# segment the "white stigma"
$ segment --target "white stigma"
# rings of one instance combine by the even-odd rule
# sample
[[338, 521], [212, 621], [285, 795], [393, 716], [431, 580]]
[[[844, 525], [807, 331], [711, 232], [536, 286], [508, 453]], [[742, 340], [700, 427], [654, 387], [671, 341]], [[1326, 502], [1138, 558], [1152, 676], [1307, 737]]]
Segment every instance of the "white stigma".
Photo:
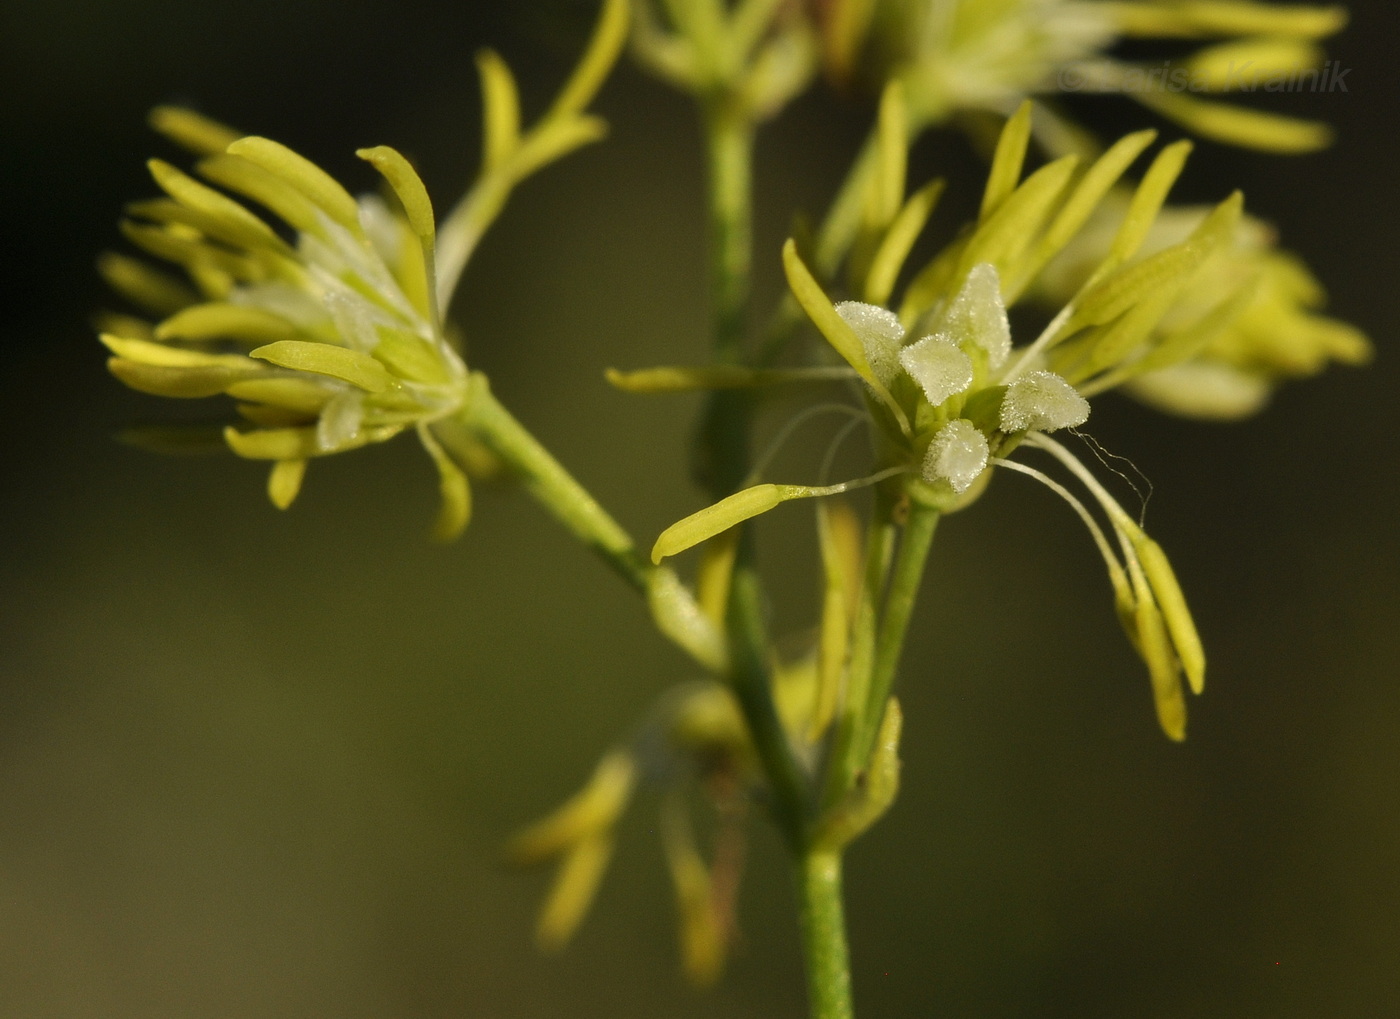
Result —
[[971, 359], [953, 340], [944, 335], [926, 337], [900, 351], [899, 360], [907, 372], [922, 388], [930, 404], [937, 407], [950, 397], [967, 389], [973, 381], [974, 371]]
[[995, 267], [988, 263], [980, 263], [971, 270], [962, 288], [940, 315], [935, 327], [938, 334], [960, 344], [973, 344], [986, 352], [989, 367], [994, 370], [1004, 364], [1011, 350], [1010, 327], [1000, 289], [999, 278]]
[[968, 489], [986, 467], [989, 459], [989, 448], [986, 438], [976, 426], [966, 419], [957, 419], [948, 423], [936, 434], [929, 447], [922, 468], [922, 477], [931, 483], [946, 481], [955, 492], [960, 494]]
[[861, 302], [847, 301], [835, 304], [835, 311], [852, 329], [861, 341], [866, 359], [877, 378], [885, 385], [891, 384], [899, 369], [899, 354], [904, 336], [904, 329], [896, 315], [887, 309]]
[[1039, 370], [1024, 373], [1008, 387], [1001, 405], [1000, 422], [1002, 430], [1009, 433], [1031, 430], [1048, 431], [1081, 425], [1088, 419], [1090, 409], [1088, 402], [1062, 377], [1052, 372]]

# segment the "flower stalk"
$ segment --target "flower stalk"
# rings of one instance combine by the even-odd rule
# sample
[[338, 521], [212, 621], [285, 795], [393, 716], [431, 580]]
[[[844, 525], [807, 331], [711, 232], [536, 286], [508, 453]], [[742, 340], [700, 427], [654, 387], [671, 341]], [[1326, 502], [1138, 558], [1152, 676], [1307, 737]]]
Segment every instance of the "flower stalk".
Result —
[[839, 851], [810, 851], [797, 858], [794, 868], [799, 898], [800, 923], [811, 1015], [812, 1019], [852, 1019], [854, 1014], [850, 975], [849, 953], [845, 925], [842, 880], [842, 859]]
[[598, 555], [620, 577], [648, 600], [653, 619], [661, 632], [707, 669], [723, 669], [728, 661], [723, 640], [697, 605], [691, 592], [668, 567], [647, 563], [629, 534], [573, 476], [495, 397], [484, 374], [472, 374], [467, 397], [459, 413], [438, 423], [433, 430], [444, 447], [464, 468], [471, 460], [473, 439], [481, 444], [502, 463], [566, 530]]

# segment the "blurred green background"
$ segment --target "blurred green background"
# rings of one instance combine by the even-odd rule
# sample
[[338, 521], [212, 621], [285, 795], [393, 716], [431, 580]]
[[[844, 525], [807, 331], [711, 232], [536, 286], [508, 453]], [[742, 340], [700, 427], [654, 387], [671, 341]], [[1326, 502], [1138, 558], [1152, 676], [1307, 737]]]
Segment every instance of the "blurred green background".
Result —
[[[0, 513], [0, 1015], [19, 1017], [801, 1016], [804, 1007], [791, 900], [776, 839], [757, 828], [741, 908], [743, 937], [724, 983], [700, 995], [677, 976], [670, 900], [646, 798], [632, 814], [594, 914], [563, 957], [537, 956], [529, 937], [545, 876], [508, 874], [497, 863], [503, 837], [565, 796], [688, 664], [650, 632], [629, 593], [509, 488], [482, 489], [467, 537], [445, 550], [425, 540], [436, 490], [427, 460], [406, 440], [314, 465], [301, 501], [283, 516], [265, 503], [261, 469], [226, 458], [159, 459], [113, 441], [130, 420], [206, 413], [126, 392], [107, 376], [85, 319], [104, 298], [92, 268], [123, 202], [152, 192], [141, 162], [165, 148], [142, 127], [151, 104], [178, 100], [291, 144], [359, 187], [373, 183], [352, 149], [387, 142], [413, 155], [441, 206], [453, 200], [476, 162], [478, 113], [471, 53], [488, 41], [503, 49], [537, 111], [566, 71], [591, 16], [590, 5], [209, 0], [10, 0], [0, 8], [0, 236], [4, 239]], [[1291, 161], [1201, 145], [1182, 192], [1203, 201], [1238, 185], [1328, 283], [1336, 310], [1376, 338], [1377, 363], [1285, 389], [1262, 417], [1232, 428], [1165, 420], [1113, 396], [1096, 405], [1093, 432], [1155, 483], [1148, 524], [1173, 556], [1213, 658], [1207, 696], [1193, 702], [1189, 742], [1173, 747], [1155, 729], [1145, 677], [1113, 621], [1107, 587], [1089, 540], [1044, 490], [1006, 476], [974, 510], [944, 523], [905, 662], [905, 788], [892, 814], [850, 853], [848, 889], [858, 1001], [864, 1016], [1379, 1016], [1400, 997], [1400, 547], [1395, 428], [1397, 261], [1395, 12], [1383, 0], [1366, 0], [1331, 54], [1352, 70], [1347, 94], [1277, 97], [1277, 106], [1332, 120], [1341, 140], [1329, 153]], [[707, 330], [697, 133], [687, 103], [625, 68], [601, 97], [613, 136], [527, 183], [470, 266], [458, 316], [501, 397], [645, 540], [700, 503], [685, 469], [695, 399], [625, 397], [605, 387], [599, 369], [701, 358]], [[820, 208], [861, 135], [867, 111], [817, 90], [771, 128], [759, 147], [759, 291], [778, 294], [777, 253], [792, 207]], [[766, 522], [780, 627], [800, 625], [813, 604], [808, 515], [791, 507]], [[947, 135], [919, 146], [917, 175], [952, 172], [963, 209], [976, 198], [975, 161]], [[1108, 99], [1076, 108], [1110, 133], [1145, 121], [1138, 110]], [[784, 462], [809, 471], [815, 446]]]

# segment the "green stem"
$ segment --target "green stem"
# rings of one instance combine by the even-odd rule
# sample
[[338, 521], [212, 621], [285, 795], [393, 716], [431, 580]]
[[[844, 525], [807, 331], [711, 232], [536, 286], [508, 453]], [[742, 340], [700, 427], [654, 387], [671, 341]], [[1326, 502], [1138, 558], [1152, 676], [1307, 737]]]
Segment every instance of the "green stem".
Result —
[[[715, 361], [722, 364], [742, 364], [751, 268], [751, 191], [753, 124], [729, 102], [717, 97], [706, 106], [704, 120], [708, 170], [709, 230]], [[802, 842], [808, 804], [806, 778], [797, 762], [773, 699], [769, 641], [764, 618], [761, 585], [754, 563], [751, 533], [741, 536], [730, 587], [726, 623], [730, 647], [730, 681], [773, 792], [773, 813], [794, 851]], [[752, 401], [743, 391], [719, 391], [712, 395], [703, 418], [699, 440], [701, 478], [717, 499], [741, 486], [748, 471]]]
[[692, 593], [669, 568], [652, 565], [640, 555], [631, 537], [509, 411], [493, 396], [485, 376], [477, 372], [471, 376], [469, 397], [457, 415], [435, 423], [433, 432], [460, 465], [471, 460], [466, 444], [474, 440], [483, 444], [519, 478], [529, 492], [574, 536], [596, 552], [618, 575], [646, 598], [654, 622], [661, 632], [710, 671], [723, 672], [729, 665], [723, 637], [699, 608]]
[[811, 1019], [852, 1019], [853, 1015], [849, 962], [842, 897], [842, 863], [840, 855], [834, 852], [807, 852], [796, 858], [795, 865], [800, 903], [801, 933], [805, 959]]
[[856, 749], [862, 768], [873, 746], [885, 703], [892, 690], [909, 623], [940, 514], [938, 510], [915, 498], [910, 498], [908, 517], [896, 559], [881, 621], [864, 709], [864, 717]]
[[[707, 162], [707, 186], [709, 202], [709, 252], [711, 296], [714, 319], [714, 354], [717, 364], [743, 365], [751, 264], [751, 189], [753, 126], [734, 112], [722, 100], [714, 100], [705, 111], [704, 121]], [[718, 499], [742, 487], [748, 469], [752, 396], [741, 390], [720, 390], [711, 395], [703, 413], [697, 442], [695, 472], [699, 481]]]
[[[806, 845], [811, 807], [808, 778], [797, 761], [774, 702], [769, 643], [763, 616], [761, 588], [753, 560], [751, 534], [741, 538], [731, 583], [726, 621], [730, 653], [730, 680], [772, 792], [774, 817], [787, 839], [798, 877], [801, 931], [813, 1019], [849, 1019], [853, 1016], [841, 889], [841, 862], [837, 852], [813, 853]], [[723, 99], [716, 99], [705, 110], [710, 208], [710, 241], [716, 360], [722, 364], [744, 364], [745, 318], [750, 288], [752, 123]], [[752, 403], [749, 393], [720, 391], [711, 396], [700, 430], [698, 474], [717, 499], [741, 486], [748, 471]]]
[[653, 568], [639, 553], [631, 537], [596, 500], [495, 397], [484, 374], [473, 373], [469, 398], [455, 419], [439, 423], [434, 431], [450, 450], [461, 438], [451, 426], [460, 424], [483, 443], [518, 476], [532, 496], [542, 503], [569, 532], [595, 551], [622, 578], [640, 592], [647, 593]]
[[741, 561], [736, 566], [731, 584], [727, 613], [727, 627], [731, 644], [730, 683], [743, 714], [754, 746], [769, 782], [773, 797], [771, 808], [775, 819], [793, 851], [799, 851], [805, 834], [807, 804], [806, 777], [794, 754], [774, 701], [770, 661], [767, 653], [768, 639], [763, 622], [760, 587], [757, 574], [750, 562]]
[[716, 327], [715, 344], [717, 359], [725, 363], [738, 363], [742, 358], [751, 273], [751, 185], [754, 130], [749, 119], [734, 111], [731, 103], [716, 99], [705, 111], [709, 212], [711, 283]]

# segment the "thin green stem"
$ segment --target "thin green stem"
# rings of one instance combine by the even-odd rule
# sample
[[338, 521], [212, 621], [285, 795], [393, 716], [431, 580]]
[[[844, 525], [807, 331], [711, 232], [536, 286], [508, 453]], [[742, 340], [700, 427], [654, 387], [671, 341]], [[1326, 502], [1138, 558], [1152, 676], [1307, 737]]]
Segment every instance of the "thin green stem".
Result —
[[806, 852], [795, 860], [800, 907], [801, 933], [805, 959], [811, 1019], [852, 1019], [853, 1015], [849, 961], [842, 896], [842, 862], [839, 854], [832, 852]]
[[[705, 112], [704, 123], [706, 144], [711, 296], [714, 319], [714, 356], [718, 364], [737, 365], [745, 364], [744, 346], [750, 285], [751, 253], [751, 190], [753, 126], [716, 99]], [[721, 389], [710, 396], [699, 426], [695, 470], [697, 479], [718, 499], [740, 488], [748, 471], [752, 393]]]
[[860, 736], [856, 744], [858, 759], [863, 765], [873, 745], [885, 702], [891, 693], [909, 624], [940, 514], [939, 510], [911, 497], [909, 504], [908, 518], [896, 558], [880, 625]]
[[768, 638], [763, 622], [760, 587], [757, 574], [750, 562], [741, 560], [734, 570], [727, 611], [727, 627], [731, 643], [730, 683], [745, 718], [753, 744], [768, 778], [773, 795], [772, 810], [776, 821], [794, 852], [799, 851], [805, 834], [807, 800], [805, 776], [795, 756], [773, 699], [770, 661], [767, 654]]
[[[732, 104], [716, 97], [705, 109], [704, 124], [707, 154], [711, 277], [715, 360], [722, 364], [742, 364], [751, 267], [751, 191], [753, 124], [735, 111]], [[805, 776], [798, 764], [778, 714], [772, 691], [771, 660], [760, 582], [753, 560], [752, 535], [746, 533], [741, 539], [732, 576], [726, 618], [730, 649], [730, 681], [773, 792], [775, 817], [794, 850], [802, 843], [808, 803]], [[699, 439], [701, 478], [716, 498], [726, 496], [743, 484], [749, 468], [752, 401], [748, 392], [722, 391], [713, 394], [706, 408]]]
[[660, 632], [710, 671], [724, 671], [728, 658], [724, 640], [698, 606], [690, 589], [667, 567], [654, 566], [640, 555], [631, 537], [586, 490], [492, 394], [485, 376], [478, 373], [471, 376], [469, 396], [460, 412], [434, 424], [433, 433], [460, 465], [471, 462], [469, 443], [478, 441], [507, 466], [529, 491], [569, 532], [597, 553], [619, 576], [646, 598], [653, 620]]
[[450, 451], [461, 439], [452, 426], [463, 426], [514, 472], [529, 491], [572, 534], [596, 552], [614, 571], [638, 591], [647, 593], [652, 567], [639, 553], [632, 538], [597, 501], [494, 396], [484, 375], [477, 373], [472, 376], [471, 393], [455, 419], [440, 423], [434, 430]]
[[715, 342], [717, 359], [725, 363], [738, 363], [742, 358], [751, 275], [751, 188], [754, 130], [750, 119], [733, 111], [731, 103], [717, 99], [705, 112], [709, 213], [711, 281], [716, 328]]

